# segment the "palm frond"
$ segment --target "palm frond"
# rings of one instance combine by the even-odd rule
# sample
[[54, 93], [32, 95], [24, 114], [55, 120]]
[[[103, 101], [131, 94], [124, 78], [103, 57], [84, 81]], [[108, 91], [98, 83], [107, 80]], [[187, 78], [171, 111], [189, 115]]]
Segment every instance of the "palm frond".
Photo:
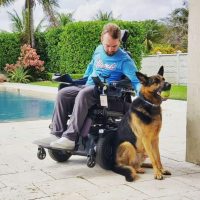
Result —
[[55, 8], [58, 7], [59, 7], [59, 5], [57, 1], [53, 0], [38, 0], [38, 2], [42, 5], [44, 13], [45, 13], [49, 20], [50, 24], [50, 26], [54, 27], [58, 26], [58, 21], [57, 21]]
[[2, 5], [3, 6], [7, 6], [15, 1], [16, 0], [0, 0], [0, 7]]
[[[9, 17], [12, 23], [12, 28], [13, 32], [17, 32], [22, 33], [24, 30], [24, 24], [23, 17], [21, 19], [20, 17], [16, 11], [17, 10], [13, 10], [13, 13], [9, 12], [7, 12], [9, 15]], [[22, 11], [22, 16], [23, 16], [23, 12], [25, 11]]]
[[46, 17], [42, 18], [37, 26], [36, 25], [35, 32], [41, 32], [42, 27], [43, 29], [43, 24], [46, 19]]

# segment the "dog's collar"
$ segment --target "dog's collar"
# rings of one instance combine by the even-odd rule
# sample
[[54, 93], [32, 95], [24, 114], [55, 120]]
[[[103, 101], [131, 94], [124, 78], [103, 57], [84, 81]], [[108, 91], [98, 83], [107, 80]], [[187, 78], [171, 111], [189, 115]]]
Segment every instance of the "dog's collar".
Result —
[[150, 102], [146, 100], [142, 94], [140, 92], [139, 94], [139, 98], [145, 102], [146, 103], [152, 106], [153, 107], [159, 107], [161, 105], [157, 105]]

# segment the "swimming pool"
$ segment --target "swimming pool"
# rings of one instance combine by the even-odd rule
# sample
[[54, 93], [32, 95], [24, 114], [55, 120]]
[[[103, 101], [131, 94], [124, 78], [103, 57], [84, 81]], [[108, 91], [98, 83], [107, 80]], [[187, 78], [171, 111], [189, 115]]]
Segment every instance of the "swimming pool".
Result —
[[5, 91], [0, 91], [0, 122], [7, 122], [16, 121], [31, 120], [44, 119], [51, 118], [52, 116], [54, 105], [54, 101], [52, 100], [47, 100], [28, 96], [24, 96], [17, 93]]

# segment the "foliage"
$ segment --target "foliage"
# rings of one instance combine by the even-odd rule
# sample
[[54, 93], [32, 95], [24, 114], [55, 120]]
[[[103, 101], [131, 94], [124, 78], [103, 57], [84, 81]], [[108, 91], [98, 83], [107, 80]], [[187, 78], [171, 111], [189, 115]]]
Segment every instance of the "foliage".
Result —
[[10, 20], [11, 20], [12, 24], [12, 30], [13, 32], [17, 32], [21, 33], [24, 32], [25, 28], [24, 30], [25, 25], [24, 27], [25, 21], [25, 10], [22, 10], [22, 18], [20, 17], [16, 11], [16, 10], [11, 11], [13, 12], [8, 12]]
[[[23, 33], [23, 35], [26, 29], [26, 21], [28, 16], [26, 10], [24, 9], [22, 9], [21, 16], [16, 12], [16, 10], [11, 11], [13, 12], [8, 12], [10, 20], [11, 20], [12, 24], [12, 31], [14, 32]], [[41, 32], [43, 21], [44, 23], [45, 18], [44, 18], [41, 20], [40, 21], [36, 27], [34, 31], [37, 32]]]
[[[90, 61], [94, 51], [100, 42], [100, 36], [102, 29], [106, 22], [100, 21], [91, 21], [89, 22], [81, 22], [71, 23], [64, 27], [63, 31], [60, 36], [61, 36], [59, 44], [60, 62], [60, 71], [64, 73], [84, 73], [85, 69], [87, 65]], [[130, 35], [128, 41], [127, 46], [136, 62], [137, 66], [140, 67], [140, 63], [142, 58], [142, 54], [143, 46], [142, 44], [144, 40], [144, 31], [142, 23], [136, 22], [115, 21], [113, 22], [119, 25], [121, 29], [125, 29], [129, 30]]]
[[[62, 71], [60, 69], [60, 56], [61, 58], [60, 51], [61, 47], [59, 44], [61, 40], [61, 35], [64, 30], [62, 29], [64, 28], [51, 28], [53, 29], [49, 29], [45, 34], [45, 38], [46, 49], [45, 47], [47, 61], [46, 63], [46, 67], [47, 71], [56, 72]], [[67, 51], [68, 51], [68, 49], [64, 50]]]
[[113, 13], [112, 11], [108, 12], [104, 12], [100, 10], [99, 10], [97, 14], [93, 17], [93, 20], [108, 21], [112, 21], [120, 19], [118, 18], [120, 17], [114, 18]]
[[[84, 73], [85, 69], [87, 65], [90, 61], [94, 51], [100, 42], [100, 36], [103, 25], [108, 22], [99, 21], [93, 21], [89, 22], [75, 22], [67, 24], [65, 27], [55, 28], [49, 29], [48, 31], [41, 33], [35, 33], [35, 37], [37, 52], [40, 55], [42, 60], [45, 61], [45, 67], [48, 72], [53, 72], [74, 73]], [[143, 23], [137, 22], [113, 21], [116, 23], [123, 29], [127, 29], [130, 35], [127, 44], [127, 49], [131, 52], [134, 59], [139, 69], [142, 57], [143, 45], [145, 30], [144, 32]], [[12, 51], [13, 55], [17, 55], [14, 60], [7, 60], [2, 64], [4, 65], [7, 63], [16, 63], [19, 52], [20, 52], [18, 48], [17, 51], [13, 52]], [[8, 43], [5, 39], [3, 42]], [[19, 49], [20, 47], [20, 39], [19, 41]], [[42, 74], [41, 73], [36, 75], [38, 76]], [[20, 35], [17, 36], [20, 38]], [[4, 46], [4, 44], [1, 45]], [[1, 52], [1, 46], [0, 49]]]
[[144, 53], [147, 54], [154, 48], [154, 44], [158, 43], [162, 43], [162, 39], [164, 34], [165, 34], [167, 28], [164, 24], [159, 22], [156, 20], [146, 20], [142, 22], [144, 23], [143, 24], [146, 32], [145, 36], [145, 40], [144, 43], [145, 49]]
[[181, 49], [183, 52], [187, 52], [188, 31], [188, 22], [189, 10], [187, 5], [184, 7], [175, 9], [170, 15], [168, 18], [163, 19], [164, 23], [167, 25], [168, 29], [165, 34], [165, 38], [164, 39], [165, 43], [170, 43], [173, 47]]
[[44, 61], [45, 63], [45, 69], [48, 66], [47, 63], [49, 59], [48, 57], [47, 50], [46, 35], [46, 33], [44, 32], [36, 32], [35, 35], [35, 49], [37, 50], [37, 54], [40, 55], [40, 59]]
[[59, 13], [57, 14], [58, 26], [65, 26], [69, 23], [74, 21], [73, 16], [74, 13]]
[[16, 62], [17, 59], [20, 53], [20, 35], [16, 33], [0, 33], [0, 71], [3, 71], [4, 67], [6, 63], [12, 63]]
[[19, 67], [15, 69], [16, 70], [10, 71], [8, 72], [8, 76], [12, 82], [26, 83], [30, 82], [30, 80], [31, 76], [29, 75], [28, 74], [28, 70], [26, 70], [22, 67]]
[[163, 54], [173, 54], [177, 52], [177, 49], [174, 48], [170, 45], [165, 45], [159, 44], [161, 45], [155, 45], [155, 46], [150, 52], [150, 54], [157, 54], [157, 52], [159, 52]]
[[[33, 32], [34, 32], [33, 13], [33, 9], [36, 4], [36, 1], [43, 7], [43, 10], [45, 14], [49, 20], [50, 24], [50, 26], [54, 26], [54, 27], [58, 25], [57, 22], [57, 20], [55, 16], [55, 7], [57, 7], [59, 6], [56, 0], [50, 0], [52, 1], [47, 0], [25, 0], [25, 11], [26, 15], [25, 20], [25, 29], [23, 33], [24, 33], [24, 40], [33, 47], [35, 47], [35, 43], [34, 36]], [[17, 0], [1, 0], [0, 2], [0, 6], [7, 6], [10, 4], [15, 2]]]
[[37, 51], [29, 46], [31, 45], [26, 45], [26, 44], [21, 47], [21, 52], [19, 57], [18, 58], [18, 62], [17, 60], [16, 64], [6, 64], [5, 71], [9, 73], [17, 70], [17, 69], [22, 67], [23, 68], [29, 72], [30, 74], [34, 79], [38, 77], [39, 76], [38, 72], [40, 72], [44, 71], [44, 61], [42, 61], [40, 60], [40, 56], [35, 52]]

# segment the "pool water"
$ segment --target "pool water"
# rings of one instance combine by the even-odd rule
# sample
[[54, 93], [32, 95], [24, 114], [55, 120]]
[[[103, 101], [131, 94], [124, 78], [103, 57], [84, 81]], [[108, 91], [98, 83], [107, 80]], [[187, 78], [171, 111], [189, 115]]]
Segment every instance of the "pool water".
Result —
[[29, 120], [44, 119], [51, 118], [52, 116], [54, 105], [54, 101], [37, 98], [33, 97], [25, 96], [15, 93], [3, 91], [0, 91], [0, 122], [5, 122], [18, 121]]

